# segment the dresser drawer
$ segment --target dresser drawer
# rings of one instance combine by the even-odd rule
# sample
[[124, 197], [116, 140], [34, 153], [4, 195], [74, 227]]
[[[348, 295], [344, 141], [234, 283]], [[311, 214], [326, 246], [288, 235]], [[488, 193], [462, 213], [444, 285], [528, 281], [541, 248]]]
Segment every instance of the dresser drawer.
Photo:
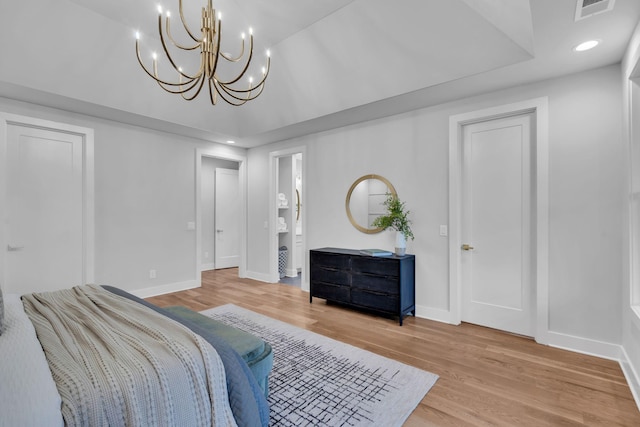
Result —
[[351, 265], [352, 272], [357, 273], [367, 273], [377, 275], [390, 276], [399, 277], [399, 262], [395, 259], [388, 259], [381, 257], [369, 257], [360, 256], [352, 258]]
[[312, 265], [311, 268], [310, 280], [315, 283], [322, 282], [345, 286], [349, 286], [350, 282], [348, 272], [341, 270], [336, 270], [334, 269], [321, 267], [316, 265]]
[[330, 284], [323, 283], [319, 283], [311, 282], [311, 292], [313, 297], [317, 297], [332, 301], [339, 302], [344, 302], [346, 303], [350, 301], [350, 288], [343, 286], [337, 286]]
[[350, 257], [339, 254], [323, 253], [324, 252], [310, 251], [310, 264], [318, 266], [328, 267], [338, 269], [348, 269]]
[[372, 309], [394, 313], [399, 310], [399, 300], [397, 295], [389, 295], [364, 291], [357, 289], [351, 289], [351, 299], [352, 303], [358, 305]]
[[386, 293], [395, 295], [399, 294], [399, 282], [397, 277], [378, 276], [366, 274], [352, 274], [352, 287], [367, 290], [376, 291], [380, 293]]

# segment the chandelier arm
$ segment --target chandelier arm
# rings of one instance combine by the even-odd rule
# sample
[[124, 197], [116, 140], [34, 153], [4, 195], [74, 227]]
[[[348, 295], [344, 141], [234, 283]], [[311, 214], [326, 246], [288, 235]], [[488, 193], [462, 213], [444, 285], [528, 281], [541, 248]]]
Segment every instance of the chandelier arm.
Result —
[[[165, 85], [159, 82], [158, 83], [162, 89], [169, 93], [181, 95], [184, 100], [190, 101], [194, 99], [200, 92], [202, 88], [205, 79], [202, 77], [192, 82], [189, 83], [193, 83], [187, 88], [179, 90], [174, 90], [170, 88], [165, 87]], [[199, 83], [200, 85], [196, 91], [192, 96], [184, 95], [194, 90]]]
[[[159, 32], [161, 44], [168, 60], [175, 70], [179, 74], [186, 78], [192, 78], [181, 71], [179, 67], [175, 63], [167, 47], [163, 33], [162, 28], [162, 18], [159, 14], [158, 24], [159, 28]], [[169, 19], [167, 16], [167, 26], [169, 23]], [[196, 73], [196, 78], [198, 75]]]
[[[212, 105], [216, 105], [217, 101], [217, 95], [218, 91], [215, 88], [215, 82], [210, 79], [209, 78], [208, 85], [208, 89], [210, 100], [212, 104]], [[215, 89], [213, 91], [212, 88]]]
[[170, 21], [169, 17], [167, 17], [165, 27], [167, 35], [172, 44], [176, 47], [180, 49], [188, 51], [197, 49], [197, 48], [201, 46], [201, 42], [200, 40], [196, 40], [196, 44], [192, 46], [185, 46], [175, 41], [175, 40], [172, 35], [171, 30]]
[[212, 51], [216, 53], [215, 55], [207, 55], [207, 61], [210, 61], [212, 56], [214, 56], [213, 62], [209, 64], [209, 73], [208, 77], [211, 81], [211, 79], [217, 80], [216, 72], [219, 61], [220, 54], [221, 32], [221, 21], [217, 19], [217, 35], [215, 38], [215, 43]]
[[[195, 81], [201, 77], [202, 73], [199, 73], [199, 75], [193, 77], [184, 75], [189, 81], [179, 83], [169, 82], [159, 78], [150, 71], [144, 64], [141, 59], [139, 49], [138, 47], [137, 52], [137, 58], [139, 63], [145, 72], [152, 78], [157, 82], [162, 85], [171, 86], [182, 86], [190, 84]], [[181, 93], [178, 91], [168, 91], [174, 93]]]
[[[237, 100], [245, 102], [256, 98], [262, 93], [264, 86], [264, 82], [244, 90], [236, 89], [229, 87], [225, 85], [219, 85], [222, 90], [229, 96]], [[245, 93], [248, 95], [245, 97], [240, 97], [239, 94], [242, 94]], [[259, 92], [252, 96], [251, 93], [256, 90]]]
[[[246, 103], [247, 100], [244, 98], [240, 98], [235, 96], [228, 92], [228, 90], [222, 86], [218, 85], [215, 85], [216, 92], [217, 92], [224, 101], [233, 106], [240, 106]], [[229, 96], [229, 97], [225, 96], [225, 92]], [[235, 101], [237, 100], [238, 102]]]
[[182, 4], [182, 0], [179, 0], [179, 13], [181, 20], [182, 23], [186, 31], [191, 38], [197, 43], [199, 42], [199, 39], [195, 37], [189, 28], [184, 17]]
[[236, 63], [237, 62], [241, 60], [244, 55], [245, 47], [245, 41], [243, 37], [242, 42], [241, 51], [239, 55], [235, 58], [224, 53], [225, 52], [220, 52], [220, 55], [227, 61]]
[[252, 57], [253, 53], [253, 35], [250, 35], [250, 39], [249, 54], [246, 62], [243, 69], [239, 75], [234, 79], [230, 81], [223, 82], [219, 82], [222, 84], [227, 85], [233, 84], [240, 80], [244, 75], [248, 69], [251, 62]]
[[185, 100], [190, 101], [194, 99], [198, 96], [202, 89], [204, 85], [205, 80], [204, 76], [200, 76], [202, 77], [197, 81], [200, 83], [199, 86], [196, 91], [192, 96], [185, 96], [183, 92], [182, 96]]
[[202, 57], [202, 54], [199, 68], [197, 72], [193, 75], [189, 75], [184, 72], [180, 72], [177, 68], [176, 71], [186, 78], [190, 80], [194, 80], [199, 78], [204, 75], [204, 71], [205, 67], [204, 64], [205, 58]]
[[236, 93], [244, 93], [251, 92], [257, 89], [261, 86], [264, 86], [267, 77], [269, 73], [270, 67], [270, 60], [269, 58], [265, 72], [262, 77], [261, 80], [254, 85], [249, 87], [248, 89], [238, 89], [230, 87], [230, 83], [222, 82], [218, 82], [223, 88], [224, 86], [225, 91], [231, 95], [231, 92]]
[[[174, 86], [178, 86], [182, 84], [180, 83], [174, 83], [163, 80], [158, 77], [146, 67], [142, 60], [140, 55], [139, 44], [140, 43], [136, 42], [136, 48], [137, 58], [139, 63], [145, 72], [152, 78], [158, 82], [167, 85]], [[188, 76], [184, 76], [187, 77], [189, 80], [193, 80], [193, 78]]]
[[[239, 100], [244, 99], [253, 99], [259, 95], [262, 91], [264, 85], [263, 83], [250, 87], [247, 89], [237, 89], [223, 85], [219, 85], [225, 93]], [[252, 98], [250, 95], [253, 92], [259, 89], [259, 93]], [[243, 94], [247, 94], [247, 97], [242, 97]]]
[[[160, 81], [156, 80], [161, 87], [166, 91], [173, 94], [183, 94], [191, 91], [198, 83], [202, 79], [198, 78], [199, 79], [193, 79], [189, 81], [178, 84], [172, 84], [170, 85]], [[181, 89], [173, 89], [173, 86], [179, 86]], [[183, 87], [188, 85], [188, 87], [182, 89]]]

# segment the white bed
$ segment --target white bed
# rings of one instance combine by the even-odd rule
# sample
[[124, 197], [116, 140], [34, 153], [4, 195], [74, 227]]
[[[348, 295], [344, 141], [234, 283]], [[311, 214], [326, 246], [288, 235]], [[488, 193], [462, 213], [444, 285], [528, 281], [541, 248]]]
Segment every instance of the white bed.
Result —
[[35, 427], [46, 426], [62, 426], [63, 422], [60, 410], [61, 400], [50, 372], [46, 358], [38, 340], [33, 326], [23, 309], [22, 303], [18, 295], [9, 294], [4, 296], [4, 330], [0, 338], [0, 350], [2, 369], [0, 369], [0, 426], [31, 426]]
[[149, 423], [186, 425], [247, 426], [267, 426], [269, 419], [268, 404], [252, 373], [241, 357], [219, 338], [207, 335], [206, 331], [194, 332], [192, 324], [120, 290], [118, 294], [93, 285], [87, 285], [51, 293], [19, 295], [14, 294], [0, 295], [0, 427], [42, 427], [70, 425], [145, 425]]

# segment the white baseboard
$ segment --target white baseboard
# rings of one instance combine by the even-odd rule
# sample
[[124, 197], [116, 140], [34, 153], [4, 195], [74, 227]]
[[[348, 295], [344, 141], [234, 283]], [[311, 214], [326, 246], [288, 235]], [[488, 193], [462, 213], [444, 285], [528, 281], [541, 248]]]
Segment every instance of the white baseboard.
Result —
[[251, 279], [269, 283], [273, 283], [269, 276], [269, 274], [253, 272], [251, 271], [246, 271], [246, 276], [244, 277]]
[[285, 274], [288, 277], [297, 277], [298, 273], [297, 269], [286, 269]]
[[547, 332], [548, 340], [548, 345], [554, 347], [585, 354], [616, 361], [620, 361], [622, 354], [622, 347], [619, 345], [570, 335], [556, 332]]
[[450, 311], [446, 310], [440, 309], [424, 306], [416, 305], [416, 317], [424, 318], [430, 320], [432, 320], [444, 323], [451, 323]]
[[206, 271], [215, 269], [215, 267], [214, 263], [203, 263], [201, 266], [201, 271]]
[[620, 360], [620, 364], [637, 406], [640, 411], [640, 376], [634, 367], [629, 358], [623, 346]]
[[181, 282], [162, 285], [132, 291], [128, 291], [132, 294], [140, 298], [146, 298], [165, 294], [180, 291], [191, 289], [199, 287], [196, 280], [191, 280], [189, 281]]

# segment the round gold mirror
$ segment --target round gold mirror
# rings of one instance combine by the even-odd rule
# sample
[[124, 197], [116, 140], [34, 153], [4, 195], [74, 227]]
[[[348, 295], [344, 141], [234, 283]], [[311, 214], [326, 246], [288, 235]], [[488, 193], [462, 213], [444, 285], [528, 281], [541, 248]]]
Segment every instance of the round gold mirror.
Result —
[[397, 196], [394, 186], [387, 179], [379, 175], [371, 174], [358, 178], [351, 186], [347, 194], [345, 205], [348, 218], [353, 226], [360, 231], [365, 233], [372, 234], [381, 232], [383, 229], [371, 225], [374, 220], [379, 216], [386, 214], [386, 210], [383, 204], [387, 197], [387, 193]]

